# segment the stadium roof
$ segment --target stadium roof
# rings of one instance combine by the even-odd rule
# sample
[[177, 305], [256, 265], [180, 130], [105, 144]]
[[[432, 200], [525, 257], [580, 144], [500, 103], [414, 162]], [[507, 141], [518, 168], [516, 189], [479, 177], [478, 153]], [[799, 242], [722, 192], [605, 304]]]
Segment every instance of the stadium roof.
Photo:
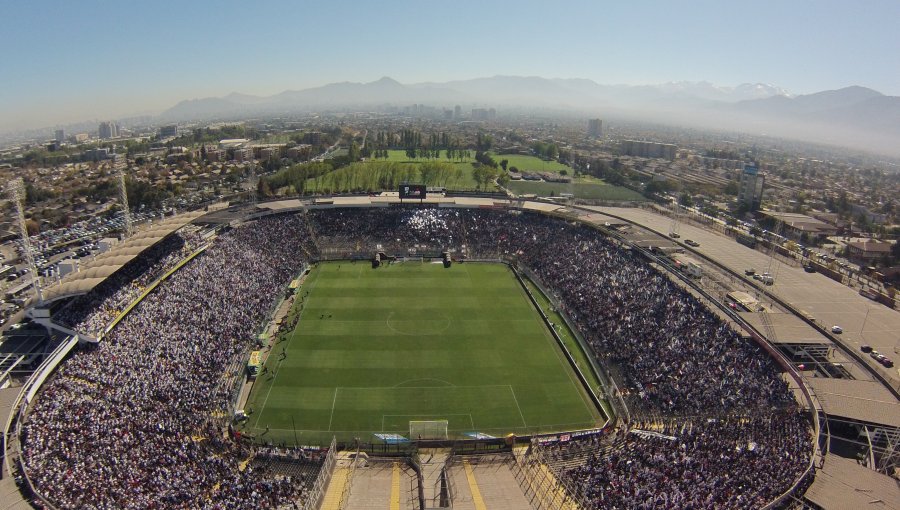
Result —
[[855, 461], [832, 454], [826, 456], [823, 468], [817, 471], [814, 482], [805, 493], [806, 499], [823, 508], [860, 509], [876, 508], [900, 510], [900, 491], [897, 480], [860, 465]]
[[[794, 314], [769, 311], [767, 316], [775, 332], [775, 338], [768, 338], [770, 342], [778, 344], [815, 344], [828, 345], [832, 344], [831, 340], [823, 335]], [[753, 312], [739, 312], [740, 316], [761, 332], [766, 332], [766, 327], [761, 314]]]
[[858, 380], [821, 378], [807, 378], [806, 382], [813, 390], [826, 414], [833, 417], [841, 417], [856, 421], [877, 424], [891, 427], [900, 428], [900, 404], [888, 390], [878, 382]]
[[[45, 301], [51, 301], [75, 295], [84, 294], [98, 285], [148, 248], [205, 213], [201, 211], [194, 211], [166, 218], [135, 234], [126, 241], [95, 257], [76, 272], [66, 276], [57, 284], [43, 289], [43, 296]], [[27, 306], [35, 305], [35, 298], [31, 298]]]

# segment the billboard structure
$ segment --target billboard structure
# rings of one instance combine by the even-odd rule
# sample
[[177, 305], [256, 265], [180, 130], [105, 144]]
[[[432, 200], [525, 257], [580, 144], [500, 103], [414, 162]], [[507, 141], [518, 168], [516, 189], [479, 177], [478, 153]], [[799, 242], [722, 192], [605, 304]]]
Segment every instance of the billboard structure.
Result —
[[406, 199], [413, 199], [424, 200], [426, 197], [426, 186], [422, 184], [401, 184], [399, 188], [399, 197], [401, 200]]

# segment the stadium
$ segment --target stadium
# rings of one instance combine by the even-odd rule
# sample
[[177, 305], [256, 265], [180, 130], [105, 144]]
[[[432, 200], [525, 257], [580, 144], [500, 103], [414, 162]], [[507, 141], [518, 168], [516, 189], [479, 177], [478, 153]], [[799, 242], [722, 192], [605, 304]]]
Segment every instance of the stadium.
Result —
[[[791, 508], [811, 482], [818, 453], [819, 417], [802, 401], [811, 398], [798, 374], [761, 336], [646, 250], [628, 243], [585, 211], [532, 202], [485, 199], [400, 200], [396, 196], [278, 202], [187, 217], [162, 229], [83, 293], [85, 282], [64, 282], [33, 315], [69, 337], [25, 394], [10, 435], [15, 454], [6, 456], [35, 506], [54, 508], [353, 508], [353, 498], [380, 497], [363, 482], [384, 479], [386, 508]], [[498, 486], [473, 484], [475, 469], [490, 470]], [[505, 493], [490, 506], [484, 503], [501, 484]]]

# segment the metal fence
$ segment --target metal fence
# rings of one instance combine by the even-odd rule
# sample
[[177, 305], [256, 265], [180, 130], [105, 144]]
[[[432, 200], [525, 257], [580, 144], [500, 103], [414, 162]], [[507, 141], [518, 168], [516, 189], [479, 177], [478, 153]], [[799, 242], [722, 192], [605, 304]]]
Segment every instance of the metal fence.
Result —
[[336, 439], [333, 438], [322, 467], [316, 480], [303, 506], [303, 510], [313, 510], [318, 509], [324, 497], [329, 483], [333, 475], [337, 460], [336, 459]]

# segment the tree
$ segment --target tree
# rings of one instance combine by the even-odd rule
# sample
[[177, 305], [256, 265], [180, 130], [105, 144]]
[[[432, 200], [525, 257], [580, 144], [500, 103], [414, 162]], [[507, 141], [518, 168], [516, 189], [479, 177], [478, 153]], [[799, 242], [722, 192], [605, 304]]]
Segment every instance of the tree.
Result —
[[556, 160], [559, 154], [559, 150], [556, 144], [549, 144], [547, 147], [546, 158], [549, 160]]
[[500, 165], [504, 171], [507, 171], [508, 161], [507, 159], [504, 159], [500, 161]]
[[350, 144], [348, 154], [348, 158], [350, 162], [354, 162], [359, 161], [361, 156], [359, 147], [355, 141]]
[[27, 219], [25, 222], [26, 226], [26, 230], [29, 236], [36, 235], [40, 233], [40, 226], [38, 222], [33, 219]]
[[733, 180], [728, 182], [724, 188], [723, 191], [725, 194], [735, 196], [739, 193], [739, 184]]
[[693, 199], [690, 194], [686, 193], [688, 192], [683, 192], [680, 196], [679, 198], [679, 202], [682, 206], [689, 207], [693, 206]]
[[625, 174], [617, 170], [611, 170], [607, 172], [604, 178], [608, 183], [615, 185], [620, 186], [625, 184]]
[[491, 136], [483, 133], [478, 133], [476, 139], [476, 150], [484, 152], [490, 150], [493, 140]]

